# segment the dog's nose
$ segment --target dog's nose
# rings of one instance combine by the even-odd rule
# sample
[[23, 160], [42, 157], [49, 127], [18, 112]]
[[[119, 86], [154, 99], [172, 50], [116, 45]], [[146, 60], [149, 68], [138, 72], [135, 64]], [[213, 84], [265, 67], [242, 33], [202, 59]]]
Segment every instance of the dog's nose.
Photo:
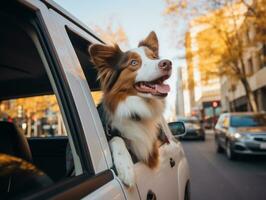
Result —
[[160, 69], [164, 71], [168, 71], [172, 69], [172, 62], [170, 60], [166, 59], [162, 60], [161, 60], [158, 65]]

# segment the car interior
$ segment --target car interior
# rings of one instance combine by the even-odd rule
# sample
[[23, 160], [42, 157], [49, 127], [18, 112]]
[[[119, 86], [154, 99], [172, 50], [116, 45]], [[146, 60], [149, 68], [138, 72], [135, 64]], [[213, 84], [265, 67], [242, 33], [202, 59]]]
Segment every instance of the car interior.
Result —
[[[0, 121], [0, 198], [8, 198], [13, 196], [19, 194], [19, 191], [28, 192], [29, 188], [34, 189], [38, 188], [27, 185], [26, 181], [30, 182], [34, 185], [46, 186], [68, 177], [73, 176], [74, 167], [71, 149], [69, 144], [69, 140], [66, 132], [62, 135], [57, 135], [56, 132], [51, 135], [43, 135], [37, 131], [37, 135], [32, 136], [31, 131], [27, 131], [31, 134], [26, 137], [26, 133], [18, 119], [12, 117]], [[44, 63], [44, 59], [41, 54], [41, 46], [36, 43], [36, 34], [35, 28], [32, 23], [32, 13], [28, 12], [25, 8], [11, 7], [6, 6], [4, 10], [0, 8], [0, 24], [1, 22], [0, 36], [0, 113], [6, 111], [1, 109], [4, 103], [10, 107], [18, 99], [24, 98], [25, 99], [32, 97], [46, 98], [48, 96], [54, 96], [54, 92], [47, 74]], [[20, 163], [17, 168], [20, 168], [24, 162], [34, 165], [41, 173], [37, 173], [36, 177], [32, 178], [25, 174], [32, 174], [26, 168], [27, 173], [22, 169], [24, 176], [19, 172], [9, 173], [5, 173], [5, 169], [12, 166], [6, 163]], [[86, 65], [88, 62], [88, 56], [83, 54], [81, 50], [76, 49], [77, 54], [86, 67], [87, 77], [90, 73], [90, 86], [96, 90], [99, 88], [94, 69]], [[74, 42], [72, 43], [83, 48], [88, 48], [79, 44], [79, 40], [70, 34]], [[14, 113], [18, 112], [15, 110], [10, 110]], [[13, 161], [20, 158], [20, 161]]]

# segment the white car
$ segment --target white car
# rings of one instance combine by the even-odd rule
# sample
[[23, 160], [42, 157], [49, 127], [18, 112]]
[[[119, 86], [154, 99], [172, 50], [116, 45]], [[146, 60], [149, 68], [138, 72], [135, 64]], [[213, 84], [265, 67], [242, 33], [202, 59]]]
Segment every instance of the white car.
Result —
[[[135, 163], [134, 168], [136, 175], [136, 185], [129, 190], [117, 177], [104, 129], [97, 111], [97, 98], [100, 94], [99, 89], [99, 84], [96, 78], [96, 72], [89, 60], [88, 45], [104, 42], [92, 31], [63, 9], [50, 0], [23, 0], [2, 4], [0, 10], [0, 103], [0, 111], [7, 111], [11, 117], [6, 121], [0, 121], [0, 199], [14, 198], [35, 199], [129, 199], [141, 199], [178, 200], [189, 199], [189, 183], [190, 179], [188, 163], [179, 140], [160, 146], [160, 165], [158, 169], [152, 170], [141, 163]], [[44, 120], [54, 129], [42, 131], [42, 125]], [[37, 100], [31, 97], [39, 97], [46, 105], [36, 103]], [[14, 103], [21, 103], [16, 107]], [[22, 130], [16, 128], [21, 125]], [[15, 164], [16, 168], [9, 168]], [[35, 105], [30, 107], [28, 103]]]

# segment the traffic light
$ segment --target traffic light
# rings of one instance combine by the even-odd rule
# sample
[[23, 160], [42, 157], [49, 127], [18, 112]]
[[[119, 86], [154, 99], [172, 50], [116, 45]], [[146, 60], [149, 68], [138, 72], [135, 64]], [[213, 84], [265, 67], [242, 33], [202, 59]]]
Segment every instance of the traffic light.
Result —
[[212, 104], [213, 109], [214, 108], [218, 107], [218, 102], [217, 101], [213, 101]]

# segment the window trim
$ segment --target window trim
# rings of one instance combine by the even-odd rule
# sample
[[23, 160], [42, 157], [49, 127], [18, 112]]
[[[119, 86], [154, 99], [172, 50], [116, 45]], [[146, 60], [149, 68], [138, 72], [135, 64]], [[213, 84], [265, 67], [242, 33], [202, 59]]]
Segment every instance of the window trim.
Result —
[[41, 45], [43, 52], [48, 63], [49, 67], [52, 77], [48, 77], [53, 79], [55, 85], [62, 104], [62, 108], [67, 120], [67, 124], [70, 130], [70, 133], [77, 133], [72, 135], [75, 146], [75, 148], [78, 153], [82, 167], [83, 172], [81, 175], [73, 177], [57, 182], [46, 188], [41, 188], [39, 192], [37, 191], [31, 195], [27, 196], [27, 199], [46, 199], [50, 197], [54, 197], [57, 199], [66, 199], [81, 198], [93, 192], [102, 186], [113, 180], [114, 178], [113, 172], [109, 169], [99, 174], [95, 174], [90, 158], [90, 153], [88, 149], [84, 135], [84, 133], [75, 103], [68, 84], [63, 72], [62, 67], [54, 50], [53, 45], [47, 34], [45, 25], [42, 19], [40, 11], [36, 11], [36, 19], [34, 25], [38, 39]]
[[[48, 63], [49, 67], [52, 77], [48, 77], [53, 79], [54, 82], [60, 98], [60, 102], [62, 103], [62, 108], [67, 120], [67, 126], [69, 127], [71, 136], [76, 144], [75, 148], [78, 153], [82, 167], [83, 173], [87, 173], [92, 172], [91, 175], [94, 175], [95, 173], [88, 155], [90, 155], [88, 148], [84, 139], [84, 133], [79, 117], [75, 104], [72, 94], [70, 93], [70, 89], [63, 72], [62, 71], [62, 67], [54, 51], [53, 46], [48, 36], [46, 31], [44, 22], [42, 21], [42, 17], [40, 11], [36, 11], [36, 19], [33, 24], [35, 28], [37, 36], [42, 48], [43, 52]], [[72, 133], [77, 133], [75, 134], [71, 134]]]
[[[33, 7], [26, 6], [22, 4], [24, 9], [34, 13], [34, 16], [31, 22], [34, 27], [34, 33], [36, 35], [41, 46], [41, 49], [49, 66], [48, 76], [50, 80], [56, 87], [58, 97], [60, 97], [60, 107], [67, 119], [66, 124], [69, 128], [72, 136], [75, 140], [75, 149], [78, 151], [82, 166], [83, 172], [81, 175], [67, 178], [50, 185], [50, 186], [34, 191], [28, 193], [22, 194], [24, 198], [31, 199], [45, 199], [49, 198], [66, 199], [78, 199], [88, 195], [102, 186], [114, 180], [114, 175], [112, 170], [108, 169], [95, 175], [95, 173], [90, 158], [90, 153], [87, 146], [86, 141], [84, 138], [84, 132], [73, 97], [66, 78], [64, 75], [63, 70], [56, 53], [52, 42], [48, 35], [48, 31], [42, 17], [42, 12], [46, 12], [46, 10], [42, 8], [38, 9], [34, 9]], [[20, 1], [16, 6], [21, 4]], [[22, 13], [27, 11], [22, 10]]]
[[114, 180], [114, 176], [112, 171], [111, 170], [107, 170], [101, 173], [100, 173], [93, 177], [91, 177], [87, 174], [84, 174], [64, 180], [51, 185], [46, 188], [41, 188], [40, 190], [36, 191], [31, 195], [27, 196], [23, 196], [29, 200], [37, 199], [40, 200], [45, 199], [43, 200], [53, 197], [53, 199], [62, 200], [67, 200], [80, 199], [90, 194], [98, 189], [102, 186]]

